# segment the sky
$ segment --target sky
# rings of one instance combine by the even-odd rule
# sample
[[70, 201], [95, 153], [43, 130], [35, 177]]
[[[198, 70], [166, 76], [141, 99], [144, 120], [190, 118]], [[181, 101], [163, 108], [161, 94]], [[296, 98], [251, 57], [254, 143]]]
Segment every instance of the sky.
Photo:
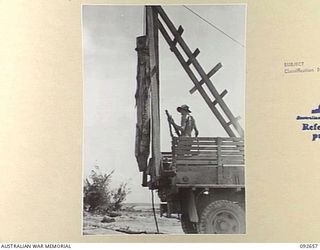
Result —
[[[95, 5], [84, 5], [82, 13], [84, 97], [84, 141], [83, 164], [84, 178], [88, 177], [95, 166], [99, 167], [103, 173], [115, 170], [111, 186], [116, 187], [123, 182], [127, 182], [131, 192], [128, 196], [126, 202], [150, 202], [151, 197], [150, 190], [141, 186], [142, 176], [139, 172], [134, 154], [136, 117], [135, 100], [137, 64], [136, 37], [144, 35], [144, 6], [140, 5], [129, 6]], [[244, 127], [245, 69], [245, 48], [236, 43], [182, 6], [162, 6], [177, 28], [180, 24], [184, 29], [183, 37], [191, 50], [200, 49], [200, 53], [197, 58], [206, 72], [210, 71], [217, 63], [221, 62], [223, 66], [211, 79], [217, 90], [221, 93], [225, 88], [228, 92], [224, 100], [235, 116], [241, 116], [240, 124]], [[178, 123], [181, 117], [176, 111], [176, 107], [186, 104], [190, 107], [193, 116], [196, 120], [200, 136], [228, 136], [198, 92], [190, 95], [189, 90], [194, 86], [176, 58], [160, 34], [159, 40], [160, 78], [161, 143], [161, 151], [170, 151], [170, 137], [167, 120], [164, 111], [168, 109]], [[188, 7], [241, 43], [245, 46], [245, 27], [246, 9], [245, 5], [192, 5]]]

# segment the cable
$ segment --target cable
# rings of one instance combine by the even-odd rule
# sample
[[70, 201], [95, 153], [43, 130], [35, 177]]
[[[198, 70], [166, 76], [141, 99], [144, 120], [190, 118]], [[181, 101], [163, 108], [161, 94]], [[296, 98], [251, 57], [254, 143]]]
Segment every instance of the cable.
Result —
[[206, 19], [201, 16], [197, 13], [191, 9], [184, 5], [182, 6], [185, 8], [195, 15], [208, 24], [212, 27], [214, 28], [232, 40], [244, 48], [246, 47], [238, 41], [232, 37], [216, 26]]
[[157, 220], [156, 215], [154, 204], [154, 195], [153, 190], [151, 190], [152, 200], [152, 208], [155, 222], [156, 226], [157, 233], [159, 234], [159, 229]]

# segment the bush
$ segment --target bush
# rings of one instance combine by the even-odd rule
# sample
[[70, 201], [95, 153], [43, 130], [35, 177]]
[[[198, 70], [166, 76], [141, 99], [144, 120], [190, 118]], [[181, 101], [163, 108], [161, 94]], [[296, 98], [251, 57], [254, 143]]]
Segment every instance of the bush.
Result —
[[113, 190], [111, 194], [112, 194], [112, 208], [114, 211], [118, 211], [122, 208], [123, 202], [124, 201], [126, 197], [129, 192], [129, 190], [126, 183], [122, 183], [117, 189]]
[[110, 189], [111, 178], [114, 171], [108, 174], [102, 174], [98, 166], [96, 166], [94, 170], [91, 171], [91, 175], [85, 180], [83, 192], [84, 194], [84, 210], [87, 210], [89, 212], [100, 213], [104, 213], [112, 211], [117, 211], [121, 209], [123, 201], [125, 200], [128, 193], [130, 192], [128, 188], [126, 183], [121, 184], [119, 187], [113, 190]]

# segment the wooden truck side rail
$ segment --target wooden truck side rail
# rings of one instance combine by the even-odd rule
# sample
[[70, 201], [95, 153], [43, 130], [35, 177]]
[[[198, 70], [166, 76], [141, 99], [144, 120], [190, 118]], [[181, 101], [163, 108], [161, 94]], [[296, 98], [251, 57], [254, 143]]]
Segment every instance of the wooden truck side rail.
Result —
[[166, 171], [170, 170], [175, 172], [175, 185], [178, 187], [195, 187], [199, 186], [218, 187], [244, 187], [244, 166], [245, 162], [244, 157], [244, 143], [243, 138], [229, 137], [174, 137], [172, 141], [172, 154], [167, 153], [163, 153], [163, 161], [166, 162]]

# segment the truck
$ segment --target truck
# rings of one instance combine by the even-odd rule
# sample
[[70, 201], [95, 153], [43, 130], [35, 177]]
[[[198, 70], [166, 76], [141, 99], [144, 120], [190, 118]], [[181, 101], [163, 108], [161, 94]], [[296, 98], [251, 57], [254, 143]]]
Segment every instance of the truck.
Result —
[[[161, 201], [160, 208], [160, 214], [169, 217], [175, 214], [179, 215], [183, 231], [187, 234], [242, 234], [246, 233], [245, 204], [245, 164], [244, 131], [239, 122], [240, 117], [235, 117], [223, 99], [227, 93], [227, 89], [219, 93], [210, 79], [222, 66], [220, 62], [207, 73], [206, 73], [197, 59], [200, 49], [190, 50], [182, 35], [184, 31], [182, 26], [176, 27], [161, 6], [145, 6], [145, 34], [136, 38], [136, 49], [138, 57], [136, 102], [137, 116], [135, 154], [139, 169], [142, 174], [142, 186], [157, 191]], [[170, 49], [178, 60], [194, 85], [190, 93], [199, 92], [203, 99], [226, 132], [229, 137], [184, 137], [173, 133], [170, 122], [171, 152], [162, 152], [160, 144], [160, 118], [159, 85], [159, 33], [163, 36]], [[201, 80], [197, 79], [196, 74], [201, 75]]]

